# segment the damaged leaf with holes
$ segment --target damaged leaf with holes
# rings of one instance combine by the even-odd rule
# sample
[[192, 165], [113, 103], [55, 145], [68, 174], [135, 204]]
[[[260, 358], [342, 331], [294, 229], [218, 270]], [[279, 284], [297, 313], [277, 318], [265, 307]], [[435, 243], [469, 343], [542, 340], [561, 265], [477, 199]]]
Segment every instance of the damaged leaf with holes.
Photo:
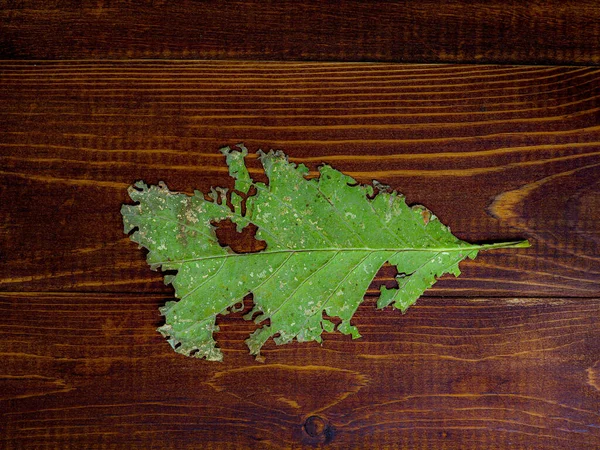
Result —
[[[232, 192], [222, 188], [212, 189], [207, 196], [197, 190], [192, 196], [170, 191], [166, 185], [150, 186], [138, 181], [128, 192], [136, 204], [123, 206], [124, 231], [137, 243], [149, 250], [147, 260], [153, 270], [159, 269], [175, 273], [165, 275], [165, 283], [174, 285], [177, 301], [169, 301], [160, 311], [165, 317], [165, 324], [158, 329], [178, 353], [213, 360], [222, 360], [222, 354], [214, 339], [217, 316], [237, 309], [246, 295], [252, 294], [254, 308], [244, 317], [261, 325], [246, 341], [251, 354], [259, 356], [262, 347], [271, 336], [279, 345], [293, 341], [321, 341], [322, 332], [338, 331], [356, 338], [361, 336], [351, 320], [375, 275], [386, 261], [398, 268], [397, 288], [382, 287], [377, 306], [381, 308], [391, 305], [404, 313], [442, 274], [460, 275], [458, 263], [466, 258], [474, 258], [480, 250], [509, 247], [527, 247], [528, 241], [475, 245], [459, 240], [428, 210], [421, 206], [408, 207], [402, 195], [375, 181], [374, 186], [358, 184], [354, 179], [327, 165], [320, 166], [318, 177], [309, 179], [307, 166], [292, 164], [282, 152], [257, 153], [269, 183], [256, 182], [250, 176], [245, 163], [248, 151], [241, 144], [238, 149], [222, 148], [234, 185]], [[241, 254], [219, 244], [214, 224], [229, 219], [240, 231], [250, 224], [257, 227], [256, 238], [267, 243], [262, 251]], [[337, 318], [337, 325], [328, 318]]]

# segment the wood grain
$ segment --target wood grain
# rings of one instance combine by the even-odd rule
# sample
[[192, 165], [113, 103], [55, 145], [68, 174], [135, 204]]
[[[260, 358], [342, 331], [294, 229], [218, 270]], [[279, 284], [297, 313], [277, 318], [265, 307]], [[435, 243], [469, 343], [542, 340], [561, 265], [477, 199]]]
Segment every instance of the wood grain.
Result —
[[600, 8], [595, 0], [569, 0], [523, 1], [512, 0], [406, 1], [280, 1], [264, 0], [228, 1], [132, 2], [124, 0], [62, 0], [23, 0], [15, 2], [2, 1], [0, 11], [0, 59], [124, 59], [139, 58], [285, 60], [423, 62], [475, 62], [557, 64], [598, 64], [600, 60]]
[[[434, 295], [598, 298], [600, 275], [598, 222], [600, 165], [600, 71], [592, 67], [538, 67], [293, 63], [205, 62], [4, 62], [0, 67], [0, 209], [3, 219], [0, 231], [0, 291], [155, 292], [171, 296], [171, 288], [163, 286], [161, 275], [148, 270], [143, 253], [122, 234], [120, 205], [128, 200], [125, 188], [140, 178], [151, 184], [163, 179], [171, 189], [187, 192], [231, 185], [219, 147], [244, 142], [251, 150], [283, 148], [293, 161], [307, 164], [315, 175], [318, 164], [326, 162], [364, 183], [376, 179], [406, 194], [409, 202], [425, 204], [460, 237], [473, 242], [525, 238], [532, 240], [532, 249], [488, 252], [473, 262], [464, 263], [462, 277], [442, 279], [429, 294]], [[256, 158], [250, 158], [252, 175], [264, 181]], [[393, 272], [386, 268], [377, 282], [390, 283]]]
[[[600, 448], [600, 67], [600, 9], [594, 0], [504, 1], [230, 1], [134, 2], [122, 0], [0, 1], [0, 434], [0, 449], [298, 449], [591, 450]], [[323, 344], [294, 342], [278, 348], [271, 340], [263, 347], [264, 364], [251, 358], [243, 340], [258, 326], [241, 318], [253, 306], [247, 297], [244, 311], [219, 317], [217, 338], [225, 362], [212, 363], [177, 355], [155, 330], [163, 322], [158, 310], [174, 293], [145, 262], [145, 254], [123, 234], [120, 207], [129, 200], [125, 189], [135, 181], [166, 182], [172, 190], [187, 192], [232, 185], [219, 147], [243, 142], [252, 150], [282, 148], [294, 162], [307, 164], [313, 177], [325, 162], [367, 184], [376, 179], [406, 194], [408, 202], [427, 205], [459, 237], [474, 243], [529, 238], [532, 248], [489, 252], [462, 264], [461, 278], [444, 277], [407, 314], [375, 308], [379, 284], [392, 285], [394, 270], [382, 268], [352, 322], [360, 329], [362, 339], [325, 332]], [[217, 235], [240, 252], [260, 249], [250, 231], [241, 235], [222, 223]], [[252, 177], [265, 181], [254, 153], [248, 158]]]
[[337, 334], [326, 334], [323, 345], [296, 342], [279, 348], [270, 341], [265, 348], [266, 364], [255, 363], [242, 341], [253, 326], [242, 320], [240, 313], [220, 318], [221, 331], [217, 337], [225, 355], [224, 363], [208, 363], [175, 354], [154, 329], [160, 322], [156, 307], [166, 300], [160, 295], [55, 294], [15, 293], [0, 296], [3, 324], [0, 330], [0, 385], [1, 447], [8, 450], [26, 448], [157, 448], [172, 449], [320, 448], [557, 449], [594, 449], [600, 446], [599, 412], [600, 388], [600, 302], [571, 299], [425, 299], [404, 315], [389, 309], [377, 312], [372, 297], [359, 309], [354, 321], [364, 336], [356, 341]]

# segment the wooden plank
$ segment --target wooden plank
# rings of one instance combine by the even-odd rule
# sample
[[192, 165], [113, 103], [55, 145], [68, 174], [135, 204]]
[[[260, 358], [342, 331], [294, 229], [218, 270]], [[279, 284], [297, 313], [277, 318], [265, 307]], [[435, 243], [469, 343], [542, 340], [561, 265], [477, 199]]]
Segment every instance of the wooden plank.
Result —
[[0, 11], [0, 59], [105, 59], [136, 58], [285, 60], [423, 62], [477, 62], [554, 64], [598, 64], [600, 60], [600, 10], [595, 0], [549, 0], [541, 2], [466, 0], [447, 2], [427, 0], [395, 2], [383, 1], [273, 1], [257, 0], [235, 1], [131, 2], [124, 0], [98, 1], [44, 1], [23, 0], [18, 2], [3, 2]]
[[[600, 269], [598, 246], [600, 151], [599, 101], [600, 75], [595, 68], [276, 63], [211, 62], [5, 63], [0, 66], [0, 187], [1, 232], [0, 289], [6, 291], [172, 292], [144, 262], [144, 254], [122, 234], [120, 205], [128, 201], [126, 187], [140, 178], [151, 184], [163, 180], [175, 191], [209, 190], [210, 186], [232, 186], [219, 147], [244, 141], [251, 150], [283, 148], [295, 162], [306, 163], [315, 175], [318, 164], [325, 162], [365, 183], [375, 178], [407, 195], [408, 202], [425, 204], [460, 237], [472, 241], [530, 238], [532, 249], [489, 252], [463, 264], [463, 276], [441, 280], [432, 291], [432, 295], [597, 297]], [[253, 155], [249, 161], [253, 176], [265, 180]], [[395, 273], [386, 268], [378, 280], [389, 283]], [[252, 245], [250, 239], [242, 238], [241, 247]]]
[[266, 362], [260, 365], [247, 353], [243, 340], [254, 327], [241, 319], [240, 313], [218, 319], [222, 329], [217, 336], [226, 358], [219, 364], [177, 355], [154, 329], [161, 322], [156, 308], [166, 300], [158, 295], [130, 295], [14, 293], [0, 296], [3, 324], [0, 330], [0, 417], [0, 446], [5, 449], [34, 448], [270, 448], [306, 448], [327, 442], [327, 448], [425, 448], [456, 449], [479, 448], [592, 449], [600, 447], [598, 403], [600, 399], [600, 299], [424, 299], [405, 315], [389, 309], [376, 312], [373, 298], [360, 307], [354, 321], [364, 336], [356, 341], [338, 334], [327, 334], [323, 343], [294, 343], [278, 347], [269, 341], [264, 350]]

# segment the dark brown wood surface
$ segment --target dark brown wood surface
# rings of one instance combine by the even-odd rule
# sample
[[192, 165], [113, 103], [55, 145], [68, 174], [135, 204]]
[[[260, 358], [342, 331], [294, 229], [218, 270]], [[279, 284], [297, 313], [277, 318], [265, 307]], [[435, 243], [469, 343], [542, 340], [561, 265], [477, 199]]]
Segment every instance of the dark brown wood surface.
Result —
[[143, 58], [354, 61], [421, 62], [476, 62], [556, 64], [600, 64], [600, 9], [596, 0], [502, 0], [308, 1], [284, 0], [204, 1], [51, 0], [0, 1], [0, 58], [51, 59], [116, 59]]
[[[600, 207], [600, 71], [593, 67], [425, 65], [346, 63], [302, 63], [122, 61], [25, 62], [5, 61], [0, 64], [0, 295], [3, 320], [0, 332], [0, 448], [217, 448], [595, 449], [600, 447], [600, 259], [598, 255]], [[359, 340], [328, 333], [323, 344], [266, 345], [266, 363], [255, 362], [242, 342], [253, 327], [236, 314], [219, 319], [218, 341], [226, 356], [223, 364], [177, 356], [154, 329], [162, 323], [157, 309], [174, 294], [144, 262], [145, 254], [123, 234], [119, 208], [127, 199], [126, 186], [140, 179], [186, 192], [232, 185], [219, 147], [241, 142], [252, 150], [279, 148], [314, 171], [324, 161], [366, 183], [376, 179], [406, 194], [409, 202], [425, 204], [461, 238], [476, 242], [529, 238], [532, 248], [489, 252], [463, 264], [461, 278], [445, 277], [404, 316], [397, 311], [375, 309], [376, 284], [391, 282], [392, 271], [382, 270], [354, 321], [364, 336]], [[250, 158], [251, 174], [262, 180], [257, 159]]]
[[169, 297], [153, 295], [61, 294], [13, 293], [0, 296], [3, 320], [0, 336], [2, 340], [2, 448], [163, 448], [167, 449], [320, 448], [559, 449], [594, 449], [600, 447], [600, 328], [600, 303], [575, 299], [427, 299], [403, 316], [397, 311], [375, 311], [372, 299], [359, 308], [355, 321], [365, 336], [355, 341], [339, 334], [328, 334], [323, 344], [294, 344], [278, 347], [271, 342], [265, 347], [266, 364], [252, 362], [242, 341], [253, 328], [237, 314], [223, 318], [218, 336], [225, 355], [224, 363], [208, 363], [175, 354], [154, 329], [161, 322], [156, 309]]
[[[409, 66], [358, 64], [252, 63], [6, 63], [0, 69], [3, 108], [0, 114], [2, 209], [8, 221], [1, 238], [4, 257], [0, 262], [0, 291], [31, 291], [171, 292], [160, 275], [149, 272], [143, 256], [122, 232], [120, 205], [128, 201], [127, 186], [140, 179], [155, 184], [162, 179], [172, 190], [207, 192], [211, 186], [232, 186], [220, 147], [243, 142], [252, 150], [279, 148], [314, 170], [324, 161], [364, 183], [376, 179], [406, 194], [408, 202], [425, 204], [460, 237], [473, 242], [529, 238], [534, 248], [482, 254], [476, 262], [465, 261], [463, 277], [443, 280], [431, 291], [434, 295], [543, 296], [595, 297], [599, 292], [599, 276], [597, 208], [600, 167], [600, 69], [571, 67]], [[261, 176], [256, 158], [250, 161], [253, 175]]]

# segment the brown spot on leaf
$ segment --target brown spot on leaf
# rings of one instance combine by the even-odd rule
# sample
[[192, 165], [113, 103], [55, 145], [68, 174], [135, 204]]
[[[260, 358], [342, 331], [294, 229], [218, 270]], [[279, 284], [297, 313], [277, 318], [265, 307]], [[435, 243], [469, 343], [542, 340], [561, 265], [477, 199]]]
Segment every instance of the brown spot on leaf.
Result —
[[427, 225], [429, 222], [431, 218], [431, 213], [429, 210], [425, 209], [421, 211], [421, 215], [423, 219], [425, 225]]

